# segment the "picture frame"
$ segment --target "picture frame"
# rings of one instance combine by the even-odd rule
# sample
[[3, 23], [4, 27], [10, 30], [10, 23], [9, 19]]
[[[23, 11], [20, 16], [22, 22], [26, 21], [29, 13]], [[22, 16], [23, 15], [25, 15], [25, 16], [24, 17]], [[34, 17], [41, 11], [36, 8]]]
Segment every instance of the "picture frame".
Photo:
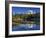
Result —
[[[39, 35], [45, 35], [45, 3], [42, 3], [42, 2], [24, 2], [24, 1], [23, 2], [22, 1], [20, 2], [20, 1], [7, 1], [5, 2], [5, 35], [6, 37], [39, 36]], [[37, 24], [35, 24], [35, 27], [37, 25], [37, 27], [38, 29], [37, 30], [35, 29], [36, 27], [34, 28], [34, 26], [31, 26], [32, 20], [30, 20], [30, 18], [33, 19], [34, 21], [33, 21], [33, 25], [34, 25], [35, 22], [36, 22], [36, 20], [37, 20]], [[19, 22], [19, 20], [18, 20], [18, 22], [17, 22], [17, 19], [19, 19], [19, 14], [20, 16], [23, 16], [23, 17], [20, 17], [20, 20], [21, 18], [24, 18], [24, 22], [23, 21], [22, 22], [21, 21]], [[29, 14], [30, 17], [31, 17], [26, 19], [27, 22], [25, 22], [25, 18], [24, 17], [28, 17], [28, 14]], [[33, 10], [33, 12], [31, 11], [32, 13], [29, 12], [29, 13], [27, 13], [27, 10], [29, 10], [30, 11], [30, 10]], [[35, 20], [34, 19], [35, 17], [34, 16], [37, 16], [38, 19], [35, 19]], [[13, 24], [18, 24], [18, 27], [16, 27], [17, 25], [14, 26]], [[25, 24], [26, 23], [27, 24], [27, 26], [24, 25], [22, 26], [22, 24]], [[23, 27], [24, 26], [25, 28], [28, 28], [28, 30], [26, 29], [26, 32], [25, 29]], [[13, 20], [13, 17], [14, 17], [14, 19], [16, 19], [16, 20]], [[31, 27], [33, 27], [34, 29], [31, 29]], [[19, 23], [22, 27], [19, 26]], [[29, 22], [29, 26], [27, 22]], [[25, 15], [27, 14], [27, 16], [24, 16]], [[15, 14], [15, 17], [14, 17], [14, 14]], [[22, 28], [24, 29], [23, 31]], [[30, 27], [28, 28], [28, 26]], [[21, 28], [19, 29], [19, 27]], [[15, 31], [14, 29], [16, 29]], [[15, 13], [12, 13], [15, 12]], [[30, 31], [29, 28], [30, 28]], [[16, 13], [16, 12], [18, 12]], [[23, 12], [21, 13], [21, 12]], [[36, 15], [36, 14], [38, 14]], [[33, 15], [35, 15], [33, 16]], [[16, 21], [14, 22], [14, 21]], [[38, 26], [38, 25], [40, 25]], [[26, 11], [26, 12], [25, 11]], [[18, 15], [17, 15], [18, 14]], [[32, 16], [31, 16], [32, 15]], [[16, 18], [17, 18], [17, 19]], [[29, 19], [29, 20], [28, 20]], [[30, 21], [31, 21], [31, 22]], [[39, 28], [38, 27], [39, 27]], [[19, 30], [18, 29], [19, 29]], [[21, 30], [20, 30], [21, 29]]]

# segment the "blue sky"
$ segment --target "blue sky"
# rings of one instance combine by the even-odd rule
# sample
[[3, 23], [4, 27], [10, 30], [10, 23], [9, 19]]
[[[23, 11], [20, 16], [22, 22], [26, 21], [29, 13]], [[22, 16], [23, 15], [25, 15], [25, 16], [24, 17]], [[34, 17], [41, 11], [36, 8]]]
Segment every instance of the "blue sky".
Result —
[[26, 14], [30, 12], [29, 11], [33, 14], [34, 13], [35, 14], [36, 13], [40, 13], [40, 8], [30, 7], [12, 7], [12, 13], [15, 14], [24, 14], [22, 13]]

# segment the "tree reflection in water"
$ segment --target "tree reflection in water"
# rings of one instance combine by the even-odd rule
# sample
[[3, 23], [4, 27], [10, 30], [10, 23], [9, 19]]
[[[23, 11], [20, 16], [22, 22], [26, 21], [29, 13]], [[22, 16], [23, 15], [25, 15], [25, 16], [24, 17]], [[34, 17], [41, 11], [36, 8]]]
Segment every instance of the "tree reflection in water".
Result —
[[40, 30], [40, 24], [24, 24], [14, 25], [13, 23], [12, 31], [24, 31], [28, 30], [26, 31], [31, 30]]

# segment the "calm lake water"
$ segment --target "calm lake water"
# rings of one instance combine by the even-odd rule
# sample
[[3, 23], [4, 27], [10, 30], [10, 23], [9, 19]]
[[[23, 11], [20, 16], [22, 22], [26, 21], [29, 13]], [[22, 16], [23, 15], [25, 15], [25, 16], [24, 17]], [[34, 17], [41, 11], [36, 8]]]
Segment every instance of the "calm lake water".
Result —
[[23, 31], [34, 30], [40, 30], [40, 24], [24, 24], [14, 25], [13, 23], [12, 30], [13, 31]]

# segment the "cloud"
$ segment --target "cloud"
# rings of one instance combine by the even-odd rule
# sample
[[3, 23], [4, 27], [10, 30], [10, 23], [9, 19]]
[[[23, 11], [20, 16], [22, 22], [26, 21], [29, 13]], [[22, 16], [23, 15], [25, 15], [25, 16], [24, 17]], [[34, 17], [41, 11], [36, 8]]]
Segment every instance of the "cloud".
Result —
[[33, 14], [33, 11], [32, 10], [28, 10], [28, 14]]

